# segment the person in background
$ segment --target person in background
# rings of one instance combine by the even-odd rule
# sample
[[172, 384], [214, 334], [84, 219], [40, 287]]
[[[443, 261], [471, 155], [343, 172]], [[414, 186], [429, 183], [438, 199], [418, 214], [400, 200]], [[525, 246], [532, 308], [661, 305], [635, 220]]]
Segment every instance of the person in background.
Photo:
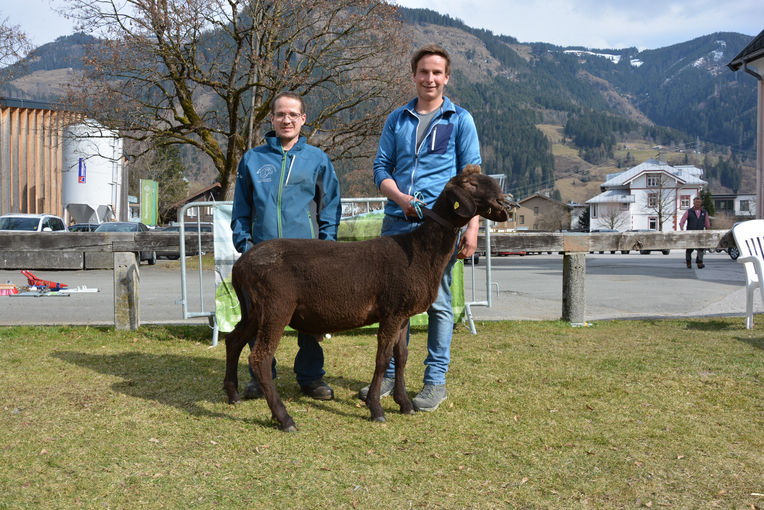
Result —
[[[705, 230], [710, 228], [710, 219], [707, 210], [702, 207], [702, 199], [696, 196], [693, 201], [693, 207], [686, 211], [680, 221], [680, 229], [685, 230]], [[701, 247], [696, 249], [696, 264], [698, 269], [704, 268], [703, 257], [704, 251]], [[686, 264], [687, 268], [692, 268], [692, 253], [693, 249], [686, 249]]]
[[[242, 254], [258, 243], [272, 238], [316, 238], [335, 241], [341, 214], [339, 182], [329, 156], [318, 148], [307, 144], [305, 138], [299, 135], [306, 118], [303, 99], [297, 94], [285, 92], [277, 95], [272, 102], [271, 119], [273, 130], [266, 135], [266, 143], [246, 152], [239, 163], [234, 195], [231, 226], [234, 246]], [[317, 400], [331, 400], [334, 395], [333, 389], [324, 381], [324, 356], [318, 338], [298, 332], [298, 350], [294, 363], [294, 371], [302, 392]], [[244, 399], [259, 398], [264, 394], [250, 367], [251, 379], [242, 395]], [[276, 362], [274, 357], [272, 377], [276, 377]], [[248, 344], [253, 347], [254, 339]]]
[[[432, 44], [423, 47], [414, 53], [410, 63], [412, 76], [416, 90], [415, 98], [389, 115], [384, 126], [373, 168], [374, 181], [381, 193], [388, 198], [382, 228], [382, 235], [387, 236], [413, 231], [421, 222], [412, 203], [417, 201], [430, 208], [450, 179], [470, 164], [481, 164], [481, 158], [477, 131], [472, 117], [468, 111], [452, 103], [443, 93], [451, 72], [450, 56], [442, 46]], [[451, 291], [452, 271], [456, 258], [470, 258], [477, 247], [479, 219], [476, 215], [469, 223], [459, 241], [442, 278], [438, 296], [428, 311], [428, 354], [425, 360], [424, 387], [411, 401], [417, 411], [433, 411], [447, 398], [445, 377], [450, 361], [450, 347], [453, 329], [453, 316]], [[387, 370], [381, 386], [381, 396], [390, 395], [394, 385], [394, 359]], [[359, 390], [359, 398], [366, 400], [369, 385]]]

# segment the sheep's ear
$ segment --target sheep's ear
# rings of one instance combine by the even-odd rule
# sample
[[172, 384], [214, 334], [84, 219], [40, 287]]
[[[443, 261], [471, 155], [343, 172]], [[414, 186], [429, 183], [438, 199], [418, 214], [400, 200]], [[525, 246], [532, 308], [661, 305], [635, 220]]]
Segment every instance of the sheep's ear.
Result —
[[449, 186], [446, 190], [446, 194], [450, 207], [457, 216], [463, 218], [472, 218], [476, 213], [476, 205], [471, 195], [461, 187], [457, 186]]

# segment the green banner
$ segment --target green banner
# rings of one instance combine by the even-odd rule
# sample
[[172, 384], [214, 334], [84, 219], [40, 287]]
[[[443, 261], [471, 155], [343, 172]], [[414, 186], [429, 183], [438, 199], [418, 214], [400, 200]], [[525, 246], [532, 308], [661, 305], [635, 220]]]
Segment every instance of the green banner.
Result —
[[139, 183], [140, 187], [140, 218], [141, 222], [148, 226], [155, 226], [157, 223], [158, 209], [158, 186], [157, 182], [153, 180], [141, 179]]

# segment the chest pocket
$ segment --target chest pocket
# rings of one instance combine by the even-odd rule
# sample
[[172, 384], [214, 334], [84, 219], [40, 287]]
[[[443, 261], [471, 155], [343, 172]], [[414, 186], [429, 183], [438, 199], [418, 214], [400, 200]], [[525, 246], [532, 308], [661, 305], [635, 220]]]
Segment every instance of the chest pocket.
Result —
[[436, 124], [433, 128], [428, 141], [427, 151], [432, 154], [445, 154], [448, 148], [451, 136], [454, 126], [453, 124]]

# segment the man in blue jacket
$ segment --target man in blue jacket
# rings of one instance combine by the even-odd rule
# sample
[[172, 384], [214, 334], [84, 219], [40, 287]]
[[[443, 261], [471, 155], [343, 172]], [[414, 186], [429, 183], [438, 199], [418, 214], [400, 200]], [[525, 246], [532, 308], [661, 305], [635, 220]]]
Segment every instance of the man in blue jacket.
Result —
[[[303, 101], [299, 95], [287, 92], [277, 95], [272, 102], [271, 121], [274, 129], [266, 135], [266, 144], [247, 151], [239, 163], [234, 196], [231, 225], [234, 245], [239, 252], [243, 253], [259, 242], [274, 238], [315, 238], [335, 240], [341, 215], [339, 183], [330, 159], [322, 150], [306, 143], [306, 139], [299, 133], [307, 118]], [[295, 358], [294, 370], [302, 392], [316, 399], [330, 401], [333, 397], [333, 389], [322, 379], [325, 373], [323, 351], [317, 338], [298, 332], [298, 352]], [[262, 396], [262, 391], [250, 368], [251, 379], [244, 392], [243, 398], [250, 399]], [[275, 378], [275, 358], [273, 369]]]
[[[419, 49], [410, 60], [417, 97], [389, 115], [384, 126], [374, 164], [374, 180], [381, 192], [389, 199], [386, 204], [381, 235], [391, 235], [412, 231], [421, 221], [411, 203], [416, 199], [428, 207], [432, 206], [447, 182], [467, 165], [481, 163], [478, 137], [473, 118], [466, 110], [452, 103], [443, 93], [450, 76], [450, 58], [445, 49], [438, 45], [432, 44]], [[411, 401], [418, 411], [434, 411], [446, 398], [445, 376], [450, 362], [450, 346], [453, 328], [452, 296], [450, 290], [453, 266], [457, 258], [470, 258], [477, 247], [479, 220], [476, 216], [468, 224], [445, 271], [436, 300], [428, 311], [428, 354], [424, 362], [426, 366], [423, 390]], [[394, 365], [391, 361], [382, 383], [381, 396], [390, 395], [394, 385]], [[369, 386], [360, 390], [359, 397], [365, 401]]]

